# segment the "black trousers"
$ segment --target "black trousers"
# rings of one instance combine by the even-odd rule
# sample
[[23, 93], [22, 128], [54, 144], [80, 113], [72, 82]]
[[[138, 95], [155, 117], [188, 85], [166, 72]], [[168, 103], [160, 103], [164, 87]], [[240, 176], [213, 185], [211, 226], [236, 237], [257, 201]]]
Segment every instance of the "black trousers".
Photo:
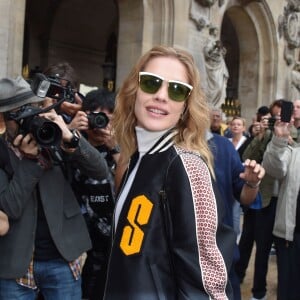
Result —
[[82, 294], [83, 298], [87, 298], [90, 300], [99, 300], [103, 299], [106, 279], [107, 269], [107, 255], [100, 251], [98, 252], [94, 250], [87, 251], [87, 258], [82, 271]]
[[249, 208], [244, 210], [244, 219], [241, 237], [239, 242], [240, 258], [236, 265], [236, 272], [241, 282], [243, 281], [249, 262], [254, 243], [255, 241], [256, 247], [254, 273], [252, 292], [253, 296], [258, 299], [264, 297], [266, 293], [266, 287], [267, 283], [266, 280], [268, 268], [269, 255], [273, 241], [273, 236], [272, 232], [274, 224], [275, 215], [277, 198], [273, 197], [267, 207], [260, 209], [253, 209]]
[[275, 246], [276, 246], [277, 259], [278, 279], [277, 296], [277, 300], [300, 300], [300, 233], [294, 233], [294, 242], [288, 242], [284, 239], [276, 237], [274, 237]]

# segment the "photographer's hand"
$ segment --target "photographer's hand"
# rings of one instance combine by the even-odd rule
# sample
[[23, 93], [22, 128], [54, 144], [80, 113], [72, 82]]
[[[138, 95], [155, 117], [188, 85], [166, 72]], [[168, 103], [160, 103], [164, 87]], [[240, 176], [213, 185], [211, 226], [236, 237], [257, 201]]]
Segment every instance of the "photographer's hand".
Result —
[[67, 101], [65, 101], [61, 104], [60, 108], [62, 113], [63, 112], [67, 114], [67, 115], [74, 116], [78, 111], [82, 109], [82, 100], [78, 94], [76, 92], [75, 95], [75, 103], [71, 103]]
[[253, 125], [251, 135], [256, 136], [260, 133], [261, 129], [261, 127], [260, 122], [255, 121], [254, 123], [253, 121]]
[[290, 135], [290, 124], [288, 123], [282, 122], [278, 120], [275, 124], [274, 127], [274, 132], [275, 136], [280, 137], [278, 138], [283, 138], [288, 140]]
[[43, 117], [57, 124], [60, 128], [62, 132], [62, 140], [68, 142], [70, 141], [73, 135], [72, 133], [65, 122], [64, 121], [61, 115], [59, 115], [53, 110], [50, 111], [39, 115], [39, 116]]
[[76, 114], [72, 120], [68, 125], [68, 128], [71, 129], [77, 129], [81, 131], [86, 130], [89, 128], [88, 120], [87, 115], [84, 111], [79, 110]]
[[101, 133], [101, 137], [103, 141], [104, 144], [110, 149], [114, 148], [115, 147], [117, 143], [116, 143], [114, 135], [112, 131], [111, 126], [109, 123], [105, 128], [97, 129]]
[[118, 162], [120, 155], [120, 150], [115, 138], [115, 137], [110, 125], [103, 129], [101, 129], [101, 131], [103, 138], [104, 143], [107, 147], [108, 148], [111, 155], [112, 155], [115, 162], [118, 163]]
[[31, 158], [36, 158], [38, 155], [40, 151], [40, 148], [33, 136], [29, 133], [24, 136], [20, 134], [14, 139], [13, 144], [16, 147], [22, 152], [24, 156]]

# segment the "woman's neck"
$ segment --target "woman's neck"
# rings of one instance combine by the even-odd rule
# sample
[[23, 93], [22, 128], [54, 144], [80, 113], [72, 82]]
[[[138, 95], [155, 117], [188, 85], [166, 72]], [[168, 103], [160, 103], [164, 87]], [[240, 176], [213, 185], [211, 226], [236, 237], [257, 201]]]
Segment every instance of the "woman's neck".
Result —
[[237, 133], [239, 134], [234, 134], [232, 137], [232, 141], [238, 142], [243, 136], [243, 133]]
[[160, 131], [149, 131], [143, 128], [137, 126], [135, 129], [137, 138], [138, 150], [139, 152], [144, 154], [149, 150], [150, 150], [153, 145], [160, 139], [160, 137], [164, 135], [169, 129], [164, 130]]

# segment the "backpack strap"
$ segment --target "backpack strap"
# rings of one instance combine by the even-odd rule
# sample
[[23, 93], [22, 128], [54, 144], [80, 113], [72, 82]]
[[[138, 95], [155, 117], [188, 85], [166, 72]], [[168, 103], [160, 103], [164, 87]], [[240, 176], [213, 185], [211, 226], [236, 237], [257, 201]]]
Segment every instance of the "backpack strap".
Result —
[[5, 142], [1, 136], [0, 139], [0, 168], [4, 170], [10, 179], [12, 178], [13, 174], [13, 169], [11, 165], [8, 149]]

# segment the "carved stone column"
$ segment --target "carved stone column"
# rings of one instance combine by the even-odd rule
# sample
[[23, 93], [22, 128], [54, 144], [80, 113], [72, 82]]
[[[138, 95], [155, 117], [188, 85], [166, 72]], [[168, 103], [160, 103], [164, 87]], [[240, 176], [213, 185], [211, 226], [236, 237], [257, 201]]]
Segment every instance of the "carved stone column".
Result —
[[22, 69], [23, 41], [24, 25], [25, 11], [25, 7], [26, 1], [4, 0], [0, 0], [0, 29], [1, 27], [0, 42], [1, 47], [0, 56], [0, 77], [8, 77], [6, 76], [15, 77], [21, 75]]

